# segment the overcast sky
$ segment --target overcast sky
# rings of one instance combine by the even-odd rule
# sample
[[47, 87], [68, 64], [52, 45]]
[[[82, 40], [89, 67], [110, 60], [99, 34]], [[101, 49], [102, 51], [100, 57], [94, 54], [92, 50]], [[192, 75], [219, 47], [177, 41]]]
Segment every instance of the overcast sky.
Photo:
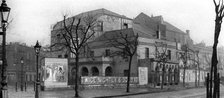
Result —
[[[10, 19], [13, 20], [10, 25], [7, 31], [7, 42], [13, 42], [17, 41], [25, 43], [29, 45], [35, 45], [35, 41], [39, 40], [43, 46], [44, 45], [50, 44], [50, 36], [51, 26], [55, 24], [58, 21], [62, 20], [62, 13], [70, 13], [70, 15], [74, 15], [78, 14], [82, 12], [103, 8], [107, 9], [116, 13], [132, 18], [136, 17], [140, 13], [142, 12], [150, 16], [153, 14], [154, 16], [158, 15], [162, 15], [165, 21], [167, 21], [172, 24], [179, 28], [185, 32], [188, 28], [190, 31], [190, 35], [196, 44], [203, 41], [208, 45], [213, 45], [214, 28], [214, 24], [215, 16], [213, 0], [6, 0], [9, 7], [11, 7]], [[222, 30], [219, 39], [219, 44], [224, 45], [224, 35]]]

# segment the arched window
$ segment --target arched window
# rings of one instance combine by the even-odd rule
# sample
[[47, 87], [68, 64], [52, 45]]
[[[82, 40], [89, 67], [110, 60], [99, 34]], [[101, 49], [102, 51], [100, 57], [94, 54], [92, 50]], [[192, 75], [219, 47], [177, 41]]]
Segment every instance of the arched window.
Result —
[[91, 68], [92, 76], [99, 76], [99, 71], [97, 67], [93, 67]]
[[108, 66], [105, 70], [105, 76], [112, 76], [113, 70], [112, 72], [112, 67]]
[[84, 76], [88, 76], [89, 72], [87, 68], [85, 67], [84, 66], [81, 70], [81, 75]]

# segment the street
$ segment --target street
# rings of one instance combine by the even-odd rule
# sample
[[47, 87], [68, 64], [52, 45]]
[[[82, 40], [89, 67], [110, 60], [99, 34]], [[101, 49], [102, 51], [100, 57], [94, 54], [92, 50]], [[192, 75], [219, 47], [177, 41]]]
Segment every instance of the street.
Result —
[[[127, 93], [126, 94], [125, 89], [97, 89], [81, 90], [79, 93], [82, 98], [93, 98], [91, 97], [103, 98], [106, 96], [116, 96], [113, 98], [205, 98], [205, 94], [206, 94], [205, 90], [207, 89], [203, 88], [195, 88], [177, 91], [170, 91], [162, 92], [156, 91], [157, 89], [136, 88], [132, 88], [130, 91], [130, 93]], [[64, 89], [58, 89], [60, 90], [48, 91], [44, 91], [40, 93], [40, 98], [72, 98], [74, 95], [74, 90], [70, 89], [62, 90]], [[34, 90], [32, 87], [28, 87], [27, 91], [25, 92], [26, 91], [21, 92], [19, 88], [17, 93], [14, 91], [16, 90], [11, 87], [9, 90], [9, 98], [34, 98], [34, 94], [35, 94]], [[219, 98], [224, 98], [224, 86], [221, 86], [220, 93], [221, 91], [221, 97]], [[157, 92], [159, 93], [152, 93], [153, 91]], [[146, 93], [141, 93], [141, 92], [145, 92]]]
[[[206, 98], [206, 88], [197, 88], [193, 89], [190, 89], [178, 91], [165, 92], [161, 93], [145, 94], [131, 96], [119, 97], [116, 98]], [[221, 95], [220, 93], [220, 98], [224, 98], [224, 86], [221, 86], [220, 91]]]

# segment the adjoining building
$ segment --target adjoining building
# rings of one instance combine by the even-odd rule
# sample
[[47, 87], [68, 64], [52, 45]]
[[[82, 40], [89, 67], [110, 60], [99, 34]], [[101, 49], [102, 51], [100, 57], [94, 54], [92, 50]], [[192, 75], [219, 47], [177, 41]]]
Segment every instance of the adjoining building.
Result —
[[14, 84], [15, 82], [19, 83], [23, 82], [25, 85], [25, 81], [27, 83], [33, 83], [35, 81], [36, 73], [36, 65], [35, 52], [33, 47], [28, 46], [24, 44], [18, 43], [11, 43], [6, 45], [6, 49], [7, 65], [7, 80], [9, 83], [13, 83], [14, 86], [16, 84]]

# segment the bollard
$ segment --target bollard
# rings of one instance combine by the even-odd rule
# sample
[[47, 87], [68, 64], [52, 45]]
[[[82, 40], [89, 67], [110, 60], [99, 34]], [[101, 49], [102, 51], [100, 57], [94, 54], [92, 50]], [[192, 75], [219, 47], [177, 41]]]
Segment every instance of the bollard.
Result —
[[17, 83], [17, 81], [15, 86], [16, 86], [15, 88], [17, 93]]
[[206, 84], [206, 98], [209, 98], [209, 94], [210, 96], [209, 91], [209, 81], [210, 83], [209, 78], [210, 78], [209, 73], [207, 73]]
[[22, 92], [23, 90], [23, 83], [20, 83], [20, 86]]
[[35, 83], [35, 82], [33, 82], [34, 90], [35, 92], [35, 86], [36, 88]]
[[25, 81], [25, 93], [27, 88], [27, 83]]
[[218, 81], [217, 87], [218, 85], [217, 93], [217, 97], [215, 98], [220, 98], [220, 74], [218, 72], [218, 77], [217, 81], [218, 79], [217, 83]]

